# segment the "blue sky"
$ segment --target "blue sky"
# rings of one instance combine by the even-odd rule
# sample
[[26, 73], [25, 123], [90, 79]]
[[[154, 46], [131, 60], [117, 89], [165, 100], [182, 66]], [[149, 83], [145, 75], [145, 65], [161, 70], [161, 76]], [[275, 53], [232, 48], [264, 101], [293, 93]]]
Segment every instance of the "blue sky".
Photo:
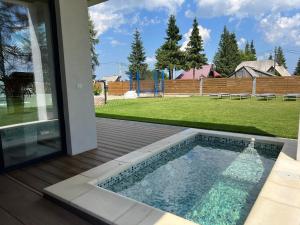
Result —
[[89, 11], [97, 29], [100, 43], [96, 48], [100, 58], [101, 65], [97, 68], [96, 73], [98, 78], [107, 75], [120, 74], [124, 74], [127, 69], [128, 62], [127, 57], [130, 52], [130, 47], [132, 40], [132, 33], [136, 28], [140, 30], [144, 44], [148, 63], [151, 69], [154, 67], [156, 49], [160, 47], [164, 40], [167, 21], [170, 14], [175, 14], [177, 19], [177, 24], [183, 37], [181, 44], [184, 45], [188, 39], [193, 18], [197, 17], [200, 27], [200, 33], [204, 41], [205, 53], [211, 63], [217, 49], [221, 33], [225, 25], [236, 34], [239, 45], [242, 49], [246, 40], [254, 40], [258, 58], [263, 59], [267, 58], [276, 45], [282, 45], [287, 60], [288, 70], [293, 73], [297, 61], [300, 56], [300, 0], [226, 0], [151, 0], [110, 0], [106, 2], [90, 8]]

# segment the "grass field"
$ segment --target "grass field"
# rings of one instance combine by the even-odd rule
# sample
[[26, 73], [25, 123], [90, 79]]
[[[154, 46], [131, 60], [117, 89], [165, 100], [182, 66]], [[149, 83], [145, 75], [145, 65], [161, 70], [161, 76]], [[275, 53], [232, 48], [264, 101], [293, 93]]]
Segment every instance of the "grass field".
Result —
[[[15, 105], [13, 109], [8, 110], [6, 105], [6, 101], [4, 97], [0, 98], [0, 127], [3, 126], [21, 123], [36, 121], [38, 120], [38, 109], [36, 99], [36, 94], [25, 98], [25, 104]], [[52, 98], [51, 94], [47, 94], [45, 95], [47, 107], [47, 112], [51, 112], [52, 108]]]
[[198, 128], [244, 133], [291, 138], [297, 138], [300, 107], [300, 101], [283, 101], [279, 99], [267, 101], [259, 101], [255, 99], [238, 100], [222, 99], [211, 99], [207, 97], [191, 97], [187, 98], [151, 98], [128, 100], [115, 100], [109, 101], [107, 105], [96, 108], [96, 116], [101, 117], [141, 121], [184, 126]]
[[35, 108], [25, 108], [20, 112], [12, 113], [8, 113], [6, 108], [2, 107], [0, 107], [0, 127], [3, 126], [21, 123], [34, 121], [38, 120], [37, 115], [37, 109]]

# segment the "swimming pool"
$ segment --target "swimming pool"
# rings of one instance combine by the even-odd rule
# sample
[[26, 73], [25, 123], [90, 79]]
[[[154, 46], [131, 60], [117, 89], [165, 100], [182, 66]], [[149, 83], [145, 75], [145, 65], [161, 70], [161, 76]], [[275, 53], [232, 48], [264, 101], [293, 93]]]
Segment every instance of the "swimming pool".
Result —
[[237, 139], [226, 137], [221, 137], [198, 134], [172, 146], [132, 166], [121, 172], [98, 183], [98, 186], [121, 195], [174, 214], [199, 224], [206, 225], [238, 225], [243, 224], [277, 158], [282, 146], [279, 144], [258, 142], [254, 139]]

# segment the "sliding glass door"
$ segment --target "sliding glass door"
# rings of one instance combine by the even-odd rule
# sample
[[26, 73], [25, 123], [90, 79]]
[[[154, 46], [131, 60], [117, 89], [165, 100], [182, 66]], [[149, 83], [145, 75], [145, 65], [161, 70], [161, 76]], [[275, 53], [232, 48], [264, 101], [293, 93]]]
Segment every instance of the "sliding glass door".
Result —
[[57, 78], [58, 74], [56, 73], [54, 59], [57, 58], [53, 51], [52, 30], [49, 2], [46, 0], [0, 0], [0, 144], [2, 167], [6, 168], [18, 165], [45, 156], [62, 151], [62, 147], [61, 116], [58, 109]]

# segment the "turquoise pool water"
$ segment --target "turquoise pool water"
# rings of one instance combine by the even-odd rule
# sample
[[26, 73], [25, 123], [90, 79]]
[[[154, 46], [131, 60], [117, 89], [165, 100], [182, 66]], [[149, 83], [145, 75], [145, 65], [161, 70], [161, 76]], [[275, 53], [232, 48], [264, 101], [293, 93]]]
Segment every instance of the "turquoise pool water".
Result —
[[160, 209], [172, 213], [199, 224], [206, 225], [238, 225], [243, 224], [261, 189], [280, 151], [280, 147], [276, 146], [272, 148], [267, 145], [257, 145], [253, 142], [236, 145], [214, 141], [195, 140], [191, 143], [179, 146], [174, 150], [165, 153], [147, 163], [143, 164], [136, 169], [122, 174], [108, 183], [99, 186], [128, 197]]

